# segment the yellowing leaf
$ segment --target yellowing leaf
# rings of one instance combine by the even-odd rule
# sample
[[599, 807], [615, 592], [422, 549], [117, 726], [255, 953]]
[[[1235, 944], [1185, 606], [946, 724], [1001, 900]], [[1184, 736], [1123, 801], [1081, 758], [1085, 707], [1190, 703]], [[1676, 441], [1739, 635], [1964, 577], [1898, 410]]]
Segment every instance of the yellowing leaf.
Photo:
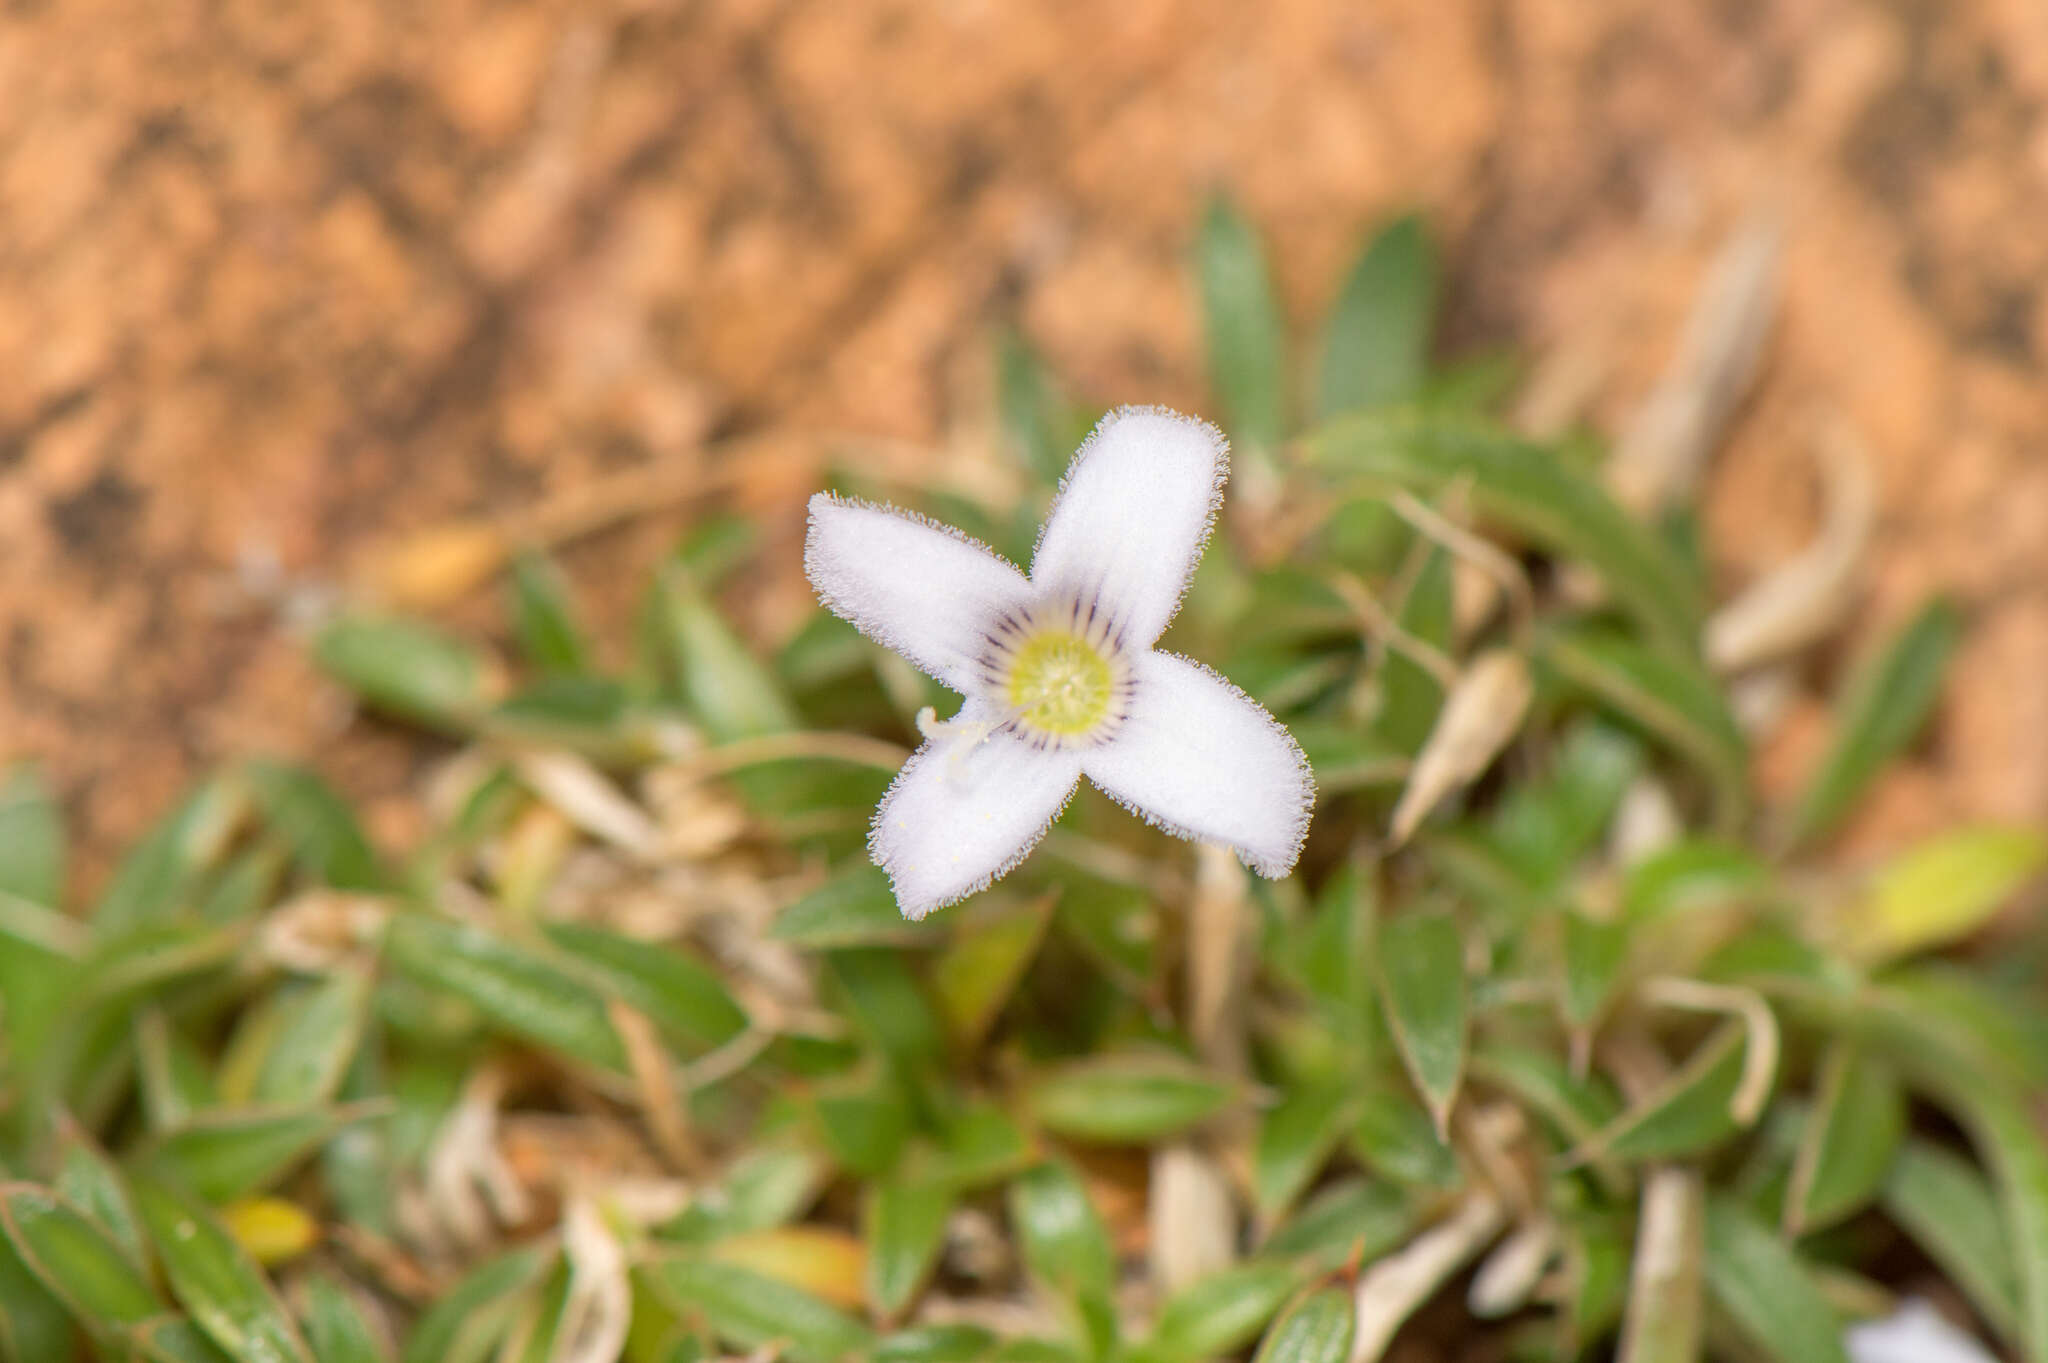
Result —
[[1891, 959], [1960, 939], [1982, 927], [2048, 864], [2048, 838], [2031, 829], [1986, 826], [1959, 830], [1924, 841], [1880, 868], [1868, 894], [1849, 910], [1840, 926], [1845, 948], [1871, 961]]
[[865, 1300], [866, 1251], [859, 1239], [841, 1230], [813, 1226], [791, 1226], [738, 1234], [720, 1240], [708, 1251], [711, 1258], [802, 1289], [834, 1305], [850, 1309], [862, 1308]]

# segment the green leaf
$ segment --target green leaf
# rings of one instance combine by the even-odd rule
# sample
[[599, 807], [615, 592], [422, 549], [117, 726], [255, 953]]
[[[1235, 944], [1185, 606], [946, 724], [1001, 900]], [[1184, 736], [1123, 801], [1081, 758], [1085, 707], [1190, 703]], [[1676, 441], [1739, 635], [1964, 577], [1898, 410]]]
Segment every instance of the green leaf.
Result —
[[1437, 256], [1419, 214], [1395, 218], [1372, 238], [1346, 280], [1324, 336], [1317, 415], [1325, 419], [1368, 406], [1411, 396], [1421, 385], [1428, 363], [1436, 300]]
[[1262, 1217], [1273, 1217], [1286, 1208], [1313, 1181], [1356, 1118], [1355, 1085], [1345, 1082], [1328, 1082], [1291, 1088], [1261, 1119], [1253, 1159], [1253, 1182], [1256, 1207]]
[[196, 1323], [218, 1346], [243, 1363], [314, 1363], [313, 1357], [260, 1268], [206, 1209], [150, 1177], [137, 1174], [132, 1183], [139, 1213], [150, 1235], [174, 1296]]
[[1745, 1037], [1741, 1024], [1732, 1022], [1718, 1030], [1652, 1094], [1614, 1120], [1597, 1135], [1588, 1153], [1622, 1159], [1650, 1161], [1680, 1158], [1714, 1148], [1740, 1129], [1730, 1109], [1743, 1074]]
[[5, 1234], [0, 1234], [0, 1359], [10, 1363], [69, 1363], [76, 1353], [76, 1338], [70, 1312], [31, 1272]]
[[384, 888], [384, 878], [376, 857], [348, 805], [324, 782], [310, 770], [278, 763], [255, 762], [243, 769], [259, 811], [291, 849], [296, 863], [303, 875], [338, 889], [373, 892]]
[[1037, 1159], [1035, 1146], [1008, 1113], [991, 1102], [970, 1101], [943, 1116], [924, 1172], [931, 1180], [962, 1189], [1008, 1180]]
[[823, 955], [823, 971], [850, 1021], [901, 1073], [916, 1073], [930, 1068], [944, 1052], [943, 1027], [903, 954], [882, 947], [840, 949]]
[[1040, 358], [1019, 331], [1006, 327], [997, 334], [995, 347], [997, 407], [1003, 433], [1021, 464], [1047, 486], [1057, 484], [1073, 452], [1059, 418], [1061, 407], [1053, 381]]
[[721, 1180], [660, 1231], [662, 1238], [689, 1243], [704, 1243], [729, 1235], [773, 1228], [792, 1220], [811, 1204], [831, 1171], [821, 1157], [800, 1145], [769, 1145], [753, 1147], [734, 1161]]
[[1342, 1363], [1349, 1358], [1355, 1329], [1355, 1309], [1350, 1293], [1335, 1286], [1311, 1290], [1285, 1311], [1266, 1334], [1254, 1357], [1254, 1363]]
[[335, 1097], [367, 1026], [372, 980], [367, 970], [343, 963], [321, 980], [281, 988], [274, 1030], [254, 1072], [248, 1097], [256, 1102], [286, 1105], [321, 1103]]
[[246, 791], [238, 782], [217, 776], [202, 783], [123, 858], [113, 878], [96, 905], [93, 916], [96, 928], [105, 933], [122, 932], [181, 908], [199, 876], [222, 854], [246, 810]]
[[1178, 1290], [1162, 1306], [1149, 1346], [1168, 1358], [1203, 1359], [1232, 1353], [1253, 1340], [1298, 1286], [1300, 1274], [1289, 1264], [1251, 1261], [1212, 1273]]
[[903, 1086], [887, 1074], [852, 1077], [842, 1083], [821, 1087], [814, 1096], [813, 1106], [825, 1144], [834, 1158], [847, 1169], [863, 1176], [877, 1176], [893, 1168], [904, 1147], [913, 1122]]
[[1807, 1119], [1794, 1163], [1785, 1209], [1786, 1228], [1795, 1236], [1833, 1223], [1861, 1210], [1876, 1196], [1905, 1135], [1907, 1117], [1905, 1093], [1894, 1071], [1883, 1059], [1849, 1042], [1836, 1042], [1823, 1060], [1817, 1096]]
[[1434, 1189], [1454, 1188], [1462, 1177], [1455, 1154], [1437, 1131], [1433, 1120], [1421, 1105], [1410, 1085], [1390, 1078], [1388, 1083], [1368, 1085], [1352, 1132], [1351, 1147], [1362, 1163], [1381, 1176], [1410, 1187]]
[[866, 1245], [866, 1295], [876, 1317], [884, 1321], [897, 1319], [918, 1293], [936, 1261], [956, 1197], [951, 1189], [941, 1184], [915, 1179], [885, 1179], [870, 1187], [864, 1207], [863, 1239]]
[[590, 650], [577, 623], [578, 613], [567, 582], [557, 566], [539, 551], [525, 551], [515, 557], [510, 567], [513, 632], [527, 661], [541, 672], [572, 675], [588, 671]]
[[1391, 1182], [1354, 1176], [1338, 1182], [1311, 1196], [1295, 1215], [1276, 1230], [1259, 1249], [1262, 1256], [1305, 1261], [1315, 1271], [1334, 1271], [1348, 1262], [1369, 1262], [1406, 1241], [1418, 1226], [1421, 1212], [1417, 1199]]
[[[1581, 1079], [1573, 1075], [1562, 1058], [1552, 1051], [1497, 1042], [1479, 1048], [1469, 1062], [1473, 1079], [1502, 1090], [1547, 1124], [1570, 1149], [1595, 1150], [1600, 1130], [1619, 1114], [1619, 1101], [1596, 1075]], [[1611, 1159], [1596, 1155], [1591, 1163], [1610, 1190], [1618, 1195], [1626, 1190], [1627, 1176]]]
[[402, 1351], [402, 1363], [456, 1363], [485, 1356], [507, 1321], [506, 1304], [535, 1284], [558, 1256], [550, 1249], [527, 1247], [500, 1254], [474, 1269], [436, 1301], [417, 1321]]
[[0, 896], [10, 896], [52, 909], [61, 908], [65, 876], [66, 850], [62, 813], [38, 766], [19, 761], [8, 768], [4, 780], [0, 780]]
[[997, 1342], [994, 1335], [979, 1326], [960, 1324], [923, 1326], [894, 1333], [877, 1342], [872, 1357], [872, 1363], [976, 1363], [991, 1356]]
[[356, 1299], [339, 1281], [324, 1273], [316, 1273], [305, 1280], [305, 1324], [309, 1342], [320, 1363], [387, 1363], [390, 1354]]
[[180, 1315], [169, 1315], [129, 1327], [123, 1333], [148, 1363], [234, 1363], [233, 1359], [193, 1322]]
[[1603, 1016], [1614, 995], [1630, 941], [1630, 931], [1624, 923], [1593, 919], [1574, 910], [1562, 914], [1562, 1006], [1566, 1022], [1576, 1029], [1589, 1029]]
[[1055, 1292], [1070, 1301], [1089, 1297], [1106, 1300], [1114, 1285], [1116, 1263], [1108, 1232], [1078, 1176], [1064, 1163], [1049, 1160], [1026, 1172], [1012, 1183], [1009, 1194], [1010, 1216], [1027, 1269]]
[[654, 1259], [642, 1270], [656, 1290], [686, 1312], [698, 1314], [728, 1345], [751, 1350], [779, 1340], [783, 1355], [802, 1363], [833, 1363], [866, 1350], [873, 1340], [869, 1330], [858, 1321], [803, 1290], [738, 1266], [682, 1255]]
[[1985, 1163], [1993, 1172], [2018, 1286], [2021, 1307], [2019, 1336], [2024, 1356], [2035, 1363], [2048, 1359], [2048, 1147], [2028, 1105], [1991, 1083], [1951, 1075], [1956, 1090], [1950, 1098]]
[[1849, 1363], [1842, 1342], [1842, 1323], [1798, 1257], [1734, 1198], [1717, 1195], [1709, 1199], [1706, 1214], [1706, 1276], [1709, 1295], [1715, 1306], [1729, 1317], [1751, 1345], [1779, 1363]]
[[970, 1052], [976, 1048], [1011, 997], [1039, 949], [1051, 916], [1049, 900], [1042, 899], [1011, 908], [995, 917], [978, 917], [961, 925], [931, 967], [931, 986], [939, 1011], [956, 1046]]
[[648, 1017], [665, 1036], [687, 1054], [710, 1050], [731, 1041], [749, 1026], [748, 1016], [732, 996], [715, 970], [681, 949], [620, 934], [593, 925], [552, 920], [542, 925], [547, 938], [571, 958], [572, 967], [585, 973], [609, 995], [619, 998]]
[[53, 1189], [61, 1199], [82, 1211], [110, 1234], [138, 1266], [146, 1269], [150, 1261], [142, 1230], [125, 1186], [112, 1161], [80, 1129], [66, 1121], [60, 1130], [61, 1160]]
[[1170, 1055], [1143, 1053], [1108, 1053], [1072, 1062], [1044, 1073], [1030, 1086], [1027, 1102], [1033, 1118], [1047, 1130], [1076, 1139], [1104, 1143], [1148, 1144], [1191, 1128], [1224, 1108], [1238, 1095], [1235, 1084]]
[[1664, 651], [1678, 657], [1695, 657], [1705, 608], [1701, 584], [1660, 538], [1620, 509], [1596, 483], [1562, 464], [1550, 449], [1525, 443], [1474, 420], [1440, 418], [1405, 410], [1341, 418], [1309, 437], [1311, 456], [1334, 472], [1349, 474], [1376, 485], [1393, 485], [1433, 495], [1456, 483], [1469, 483], [1475, 512], [1516, 531], [1561, 557], [1583, 561], [1601, 575], [1618, 603]]
[[385, 938], [385, 959], [396, 970], [426, 988], [460, 997], [497, 1027], [578, 1062], [619, 1074], [628, 1071], [625, 1049], [610, 1021], [604, 996], [575, 977], [517, 945], [471, 925], [456, 925], [416, 913], [394, 916]]
[[1692, 655], [1650, 650], [1619, 631], [1591, 626], [1558, 633], [1550, 638], [1545, 657], [1565, 678], [1665, 742], [1696, 765], [1713, 787], [1718, 821], [1733, 827], [1749, 805], [1747, 748], [1720, 687]]
[[1464, 964], [1464, 940], [1456, 921], [1445, 913], [1409, 912], [1392, 918], [1380, 926], [1378, 949], [1383, 1001], [1387, 1018], [1405, 1066], [1440, 1135], [1444, 1133], [1463, 1077], [1468, 1033], [1468, 1006]]
[[803, 948], [816, 949], [862, 945], [905, 944], [928, 940], [939, 930], [933, 920], [910, 921], [902, 917], [887, 875], [879, 868], [864, 860], [780, 911], [770, 931], [771, 937]]
[[1196, 267], [1203, 304], [1211, 380], [1231, 434], [1256, 448], [1274, 450], [1286, 435], [1288, 406], [1284, 326], [1257, 231], [1226, 196], [1212, 198], [1197, 236]]
[[443, 732], [462, 734], [474, 724], [490, 701], [490, 663], [477, 651], [452, 636], [419, 621], [390, 618], [344, 617], [322, 628], [312, 644], [313, 659], [323, 670], [374, 709]]
[[1831, 831], [1851, 809], [1884, 765], [1904, 751], [1919, 733], [1938, 698], [1948, 662], [1961, 638], [1961, 614], [1944, 598], [1930, 601], [1854, 673], [1832, 710], [1837, 717], [1834, 735], [1823, 759], [1792, 809], [1787, 830], [1791, 843], [1804, 843]]
[[346, 1123], [349, 1116], [340, 1109], [317, 1107], [216, 1109], [201, 1113], [155, 1140], [152, 1151], [157, 1166], [206, 1199], [217, 1204], [272, 1187]]
[[2048, 864], [2048, 838], [2029, 828], [1979, 826], [1955, 830], [1927, 839], [1885, 864], [1876, 872], [1868, 894], [1845, 912], [1840, 925], [1845, 949], [1867, 961], [1888, 960], [1959, 940], [1981, 928]]
[[1963, 1292], [1981, 1316], [2010, 1344], [2019, 1340], [2020, 1307], [2011, 1251], [1995, 1195], [1986, 1177], [1966, 1160], [1931, 1142], [1914, 1138], [1905, 1142], [1892, 1164], [1880, 1195], [1882, 1208]]
[[107, 1233], [82, 1211], [33, 1183], [0, 1184], [0, 1228], [22, 1265], [88, 1329], [96, 1332], [156, 1316], [165, 1308], [141, 1270]]
[[657, 621], [667, 663], [687, 710], [714, 742], [722, 742], [800, 728], [800, 719], [772, 672], [754, 657], [685, 569], [673, 562], [663, 567], [656, 586]]
[[[1434, 727], [1444, 699], [1444, 689], [1437, 677], [1404, 651], [1388, 649], [1380, 673], [1382, 704], [1375, 728], [1397, 750], [1411, 757], [1420, 752]], [[1399, 624], [1412, 638], [1446, 652], [1451, 648], [1453, 628], [1453, 565], [1449, 554], [1439, 548], [1429, 552], [1400, 610]]]

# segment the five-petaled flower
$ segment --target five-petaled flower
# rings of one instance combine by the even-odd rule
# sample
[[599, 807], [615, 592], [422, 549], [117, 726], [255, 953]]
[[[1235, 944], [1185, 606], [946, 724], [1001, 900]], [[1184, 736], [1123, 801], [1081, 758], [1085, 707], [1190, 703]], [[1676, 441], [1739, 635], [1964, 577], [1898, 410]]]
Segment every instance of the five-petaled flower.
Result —
[[1063, 809], [1083, 775], [1132, 812], [1178, 836], [1230, 845], [1255, 872], [1277, 878], [1292, 869], [1306, 832], [1315, 791], [1309, 766], [1289, 732], [1242, 691], [1201, 664], [1152, 647], [1176, 611], [1209, 536], [1227, 475], [1227, 442], [1212, 425], [1159, 408], [1125, 407], [1107, 415], [1077, 452], [1037, 542], [1029, 575], [954, 529], [901, 511], [821, 493], [811, 499], [805, 570], [827, 607], [966, 698], [953, 721], [919, 717], [926, 741], [904, 766], [877, 809], [869, 840], [872, 856], [891, 878], [900, 909], [913, 919], [972, 894], [1020, 863]]

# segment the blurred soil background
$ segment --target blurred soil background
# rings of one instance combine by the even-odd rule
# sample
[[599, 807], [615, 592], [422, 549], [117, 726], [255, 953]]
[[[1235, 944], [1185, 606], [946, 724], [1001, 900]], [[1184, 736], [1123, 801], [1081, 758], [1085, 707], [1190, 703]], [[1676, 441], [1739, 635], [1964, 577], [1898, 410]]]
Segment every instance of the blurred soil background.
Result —
[[[1669, 360], [1715, 247], [1759, 204], [1786, 222], [1785, 303], [1763, 378], [1712, 475], [1707, 519], [1718, 582], [1733, 590], [1804, 546], [1817, 515], [1810, 433], [1817, 418], [1845, 419], [1874, 455], [1882, 515], [1847, 658], [1939, 584], [1955, 591], [1972, 623], [1932, 738], [1848, 836], [1852, 854], [1962, 815], [2048, 818], [2048, 17], [2038, 0], [1640, 0], [1000, 3], [373, 0], [17, 0], [0, 7], [0, 757], [41, 756], [81, 819], [88, 863], [103, 865], [200, 768], [252, 749], [309, 753], [402, 836], [418, 741], [359, 725], [300, 655], [292, 622], [406, 535], [462, 518], [516, 515], [645, 469], [761, 511], [776, 572], [736, 601], [768, 639], [796, 618], [801, 497], [842, 433], [895, 474], [929, 473], [985, 423], [990, 329], [1014, 320], [1083, 398], [1207, 407], [1188, 244], [1207, 192], [1226, 187], [1268, 234], [1298, 331], [1312, 335], [1363, 230], [1394, 210], [1424, 207], [1448, 261], [1447, 350], [1508, 346], [1579, 379], [1595, 426], [1619, 431]], [[563, 560], [619, 645], [628, 603], [692, 506], [686, 501], [579, 542]], [[1781, 790], [1814, 756], [1832, 675], [1821, 671], [1759, 763]], [[449, 613], [472, 625], [495, 619], [489, 589]]]

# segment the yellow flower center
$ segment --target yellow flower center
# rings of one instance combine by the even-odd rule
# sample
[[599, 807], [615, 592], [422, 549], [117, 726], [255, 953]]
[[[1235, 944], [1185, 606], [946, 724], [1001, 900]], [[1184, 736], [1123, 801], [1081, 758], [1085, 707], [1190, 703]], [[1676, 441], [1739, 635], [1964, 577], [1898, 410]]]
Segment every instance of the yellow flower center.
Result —
[[1015, 651], [1008, 670], [1007, 696], [1024, 724], [1066, 738], [1089, 733], [1109, 715], [1114, 697], [1116, 677], [1108, 656], [1080, 635], [1059, 629], [1042, 629], [1031, 634]]

